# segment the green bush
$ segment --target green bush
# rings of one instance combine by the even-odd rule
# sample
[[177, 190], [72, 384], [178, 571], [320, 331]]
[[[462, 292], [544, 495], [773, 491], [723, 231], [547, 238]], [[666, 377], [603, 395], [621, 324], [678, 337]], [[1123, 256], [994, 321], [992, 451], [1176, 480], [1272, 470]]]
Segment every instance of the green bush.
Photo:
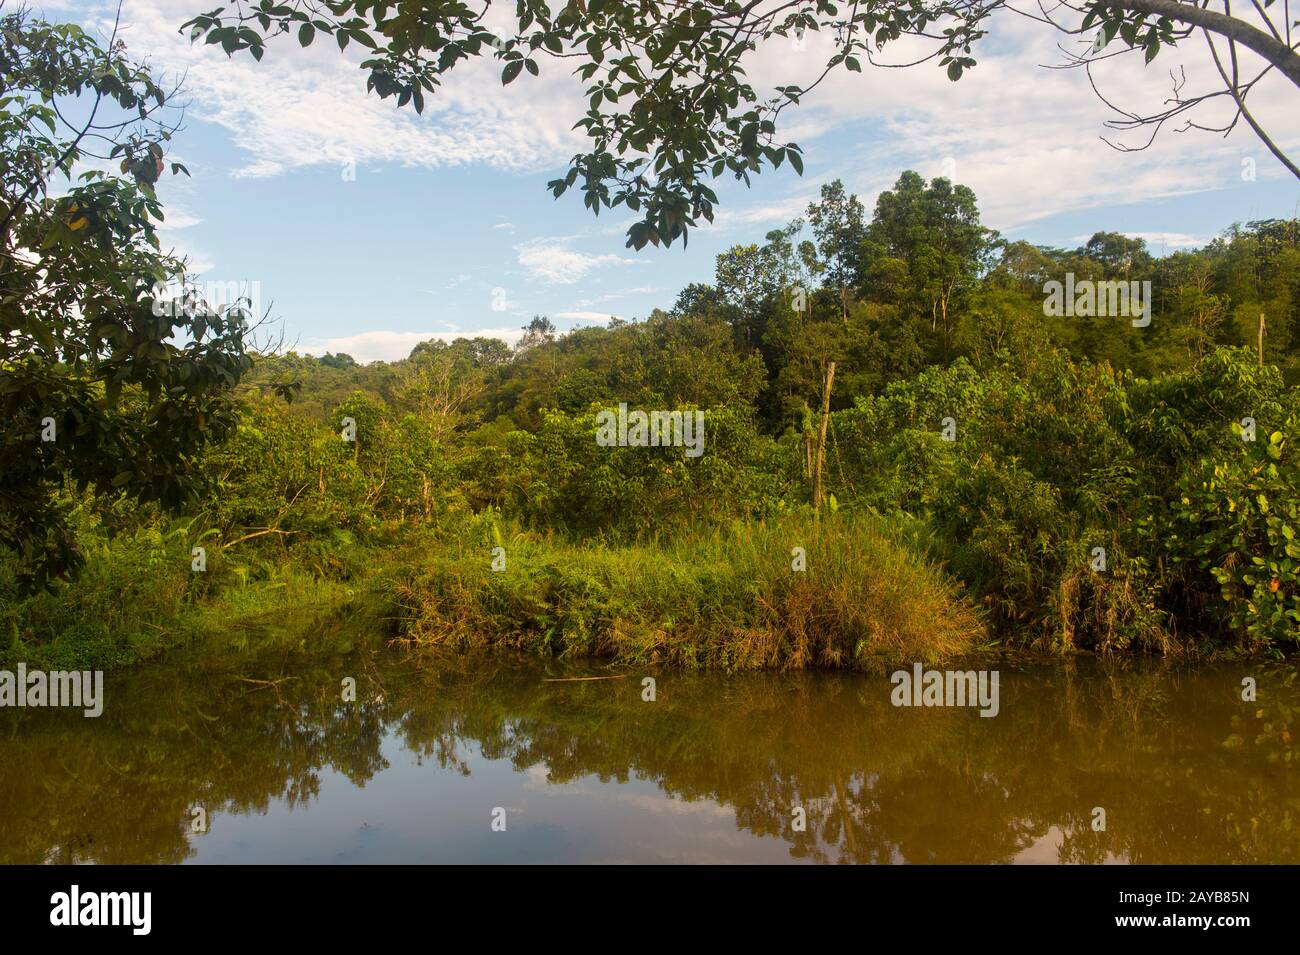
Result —
[[602, 534], [631, 539], [644, 529], [666, 534], [700, 524], [779, 510], [790, 503], [785, 496], [791, 491], [780, 472], [781, 450], [773, 439], [759, 434], [749, 413], [724, 407], [704, 409], [704, 454], [689, 458], [682, 447], [603, 447], [597, 444], [596, 414], [604, 408], [595, 405], [584, 414], [547, 411], [539, 433], [511, 432], [499, 435], [463, 463], [462, 476], [474, 486], [471, 496], [534, 528], [547, 528], [580, 536]]
[[[990, 610], [994, 625], [1020, 639], [1063, 647], [1171, 649], [1213, 627], [1213, 645], [1247, 649], [1294, 641], [1287, 531], [1290, 511], [1299, 503], [1282, 439], [1247, 446], [1241, 439], [1241, 418], [1255, 418], [1261, 436], [1280, 426], [1290, 400], [1276, 369], [1261, 366], [1244, 348], [1213, 350], [1191, 369], [1149, 380], [1116, 374], [1107, 366], [1073, 362], [1061, 351], [1004, 359], [980, 374], [960, 359], [947, 369], [932, 369], [831, 417], [842, 470], [830, 469], [831, 486], [846, 506], [907, 513], [928, 521], [952, 570]], [[943, 440], [944, 418], [956, 425], [955, 441]]]
[[[1182, 479], [1174, 512], [1177, 532], [1170, 543], [1178, 559], [1213, 577], [1218, 590], [1203, 601], [1209, 615], [1229, 637], [1244, 634], [1246, 649], [1292, 650], [1300, 640], [1300, 468], [1292, 442], [1300, 429], [1300, 420], [1292, 416], [1282, 428], [1252, 442], [1237, 440], [1239, 446], [1222, 461], [1206, 460]], [[1202, 577], [1203, 586], [1212, 582]]]

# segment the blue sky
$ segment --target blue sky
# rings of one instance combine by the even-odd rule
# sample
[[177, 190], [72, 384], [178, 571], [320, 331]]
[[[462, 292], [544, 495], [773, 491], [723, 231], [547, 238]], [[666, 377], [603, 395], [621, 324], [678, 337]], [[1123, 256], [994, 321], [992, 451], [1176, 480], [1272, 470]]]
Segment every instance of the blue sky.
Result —
[[[682, 285], [711, 279], [715, 255], [734, 244], [756, 241], [802, 212], [823, 182], [839, 177], [868, 204], [907, 167], [929, 176], [948, 174], [976, 190], [987, 226], [1038, 243], [1073, 247], [1099, 228], [1142, 235], [1156, 252], [1202, 244], [1234, 221], [1295, 215], [1300, 207], [1300, 187], [1245, 129], [1224, 138], [1198, 132], [1167, 132], [1146, 152], [1121, 154], [1098, 141], [1108, 114], [1077, 71], [1046, 71], [1055, 38], [1017, 20], [990, 37], [977, 68], [955, 85], [931, 67], [838, 76], [800, 109], [783, 133], [806, 150], [804, 177], [785, 167], [758, 177], [750, 190], [726, 182], [717, 223], [694, 231], [688, 248], [629, 250], [623, 244], [628, 215], [616, 209], [594, 218], [573, 195], [554, 200], [545, 188], [581, 144], [568, 129], [581, 110], [576, 84], [560, 64], [502, 90], [490, 62], [457, 72], [432, 112], [420, 117], [364, 94], [364, 74], [329, 45], [304, 51], [278, 43], [260, 64], [189, 45], [175, 27], [214, 0], [125, 0], [123, 34], [133, 54], [148, 56], [161, 73], [186, 73], [187, 119], [170, 157], [187, 163], [193, 179], [167, 179], [161, 190], [169, 215], [163, 239], [190, 260], [201, 281], [256, 282], [287, 343], [307, 352], [346, 351], [361, 360], [400, 358], [423, 338], [490, 333], [508, 338], [535, 313], [548, 314], [561, 329], [616, 316], [631, 319], [671, 305]], [[1300, 115], [1293, 90], [1281, 82], [1255, 90], [1256, 111], [1282, 142], [1300, 153]], [[790, 44], [763, 51], [750, 74], [760, 86], [802, 77], [825, 56], [818, 49]], [[1162, 70], [1120, 63], [1103, 80], [1133, 108], [1157, 103], [1167, 92]], [[73, 19], [102, 30], [107, 3], [37, 3], [49, 19]], [[1200, 59], [1190, 50], [1164, 66], [1186, 65], [1191, 76]]]

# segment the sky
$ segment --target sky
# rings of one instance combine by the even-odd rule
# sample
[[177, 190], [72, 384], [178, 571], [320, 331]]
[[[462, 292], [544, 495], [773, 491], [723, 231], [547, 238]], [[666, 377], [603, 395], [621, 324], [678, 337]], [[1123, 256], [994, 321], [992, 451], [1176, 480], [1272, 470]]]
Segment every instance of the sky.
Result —
[[[1008, 238], [1073, 248], [1101, 229], [1143, 237], [1155, 254], [1203, 245], [1232, 223], [1300, 214], [1300, 185], [1243, 125], [1226, 137], [1167, 126], [1148, 150], [1124, 153], [1106, 146], [1102, 134], [1136, 145], [1145, 137], [1108, 133], [1102, 123], [1113, 116], [1080, 71], [1050, 68], [1063, 60], [1050, 27], [1008, 15], [976, 51], [978, 65], [954, 84], [935, 66], [838, 72], [783, 118], [779, 137], [804, 148], [804, 175], [785, 165], [744, 185], [720, 179], [716, 221], [692, 231], [688, 247], [626, 249], [627, 212], [617, 208], [593, 217], [576, 191], [556, 200], [546, 188], [584, 143], [571, 124], [584, 112], [581, 86], [562, 61], [543, 62], [540, 77], [524, 75], [503, 89], [493, 60], [461, 65], [421, 115], [366, 94], [360, 58], [320, 40], [304, 51], [288, 38], [272, 44], [262, 62], [190, 43], [178, 26], [218, 0], [123, 0], [120, 36], [163, 77], [183, 77], [185, 118], [167, 159], [185, 163], [192, 177], [167, 177], [158, 187], [166, 210], [163, 245], [186, 257], [199, 283], [244, 283], [270, 312], [281, 347], [312, 353], [345, 352], [360, 361], [397, 360], [424, 339], [490, 334], [513, 342], [532, 315], [545, 314], [562, 330], [619, 317], [630, 321], [671, 305], [685, 284], [712, 281], [716, 255], [734, 245], [754, 242], [803, 213], [825, 183], [838, 178], [868, 206], [908, 168], [971, 186], [985, 222]], [[1171, 69], [1185, 69], [1192, 90], [1205, 75], [1207, 54], [1191, 41], [1143, 68], [1140, 56], [1112, 60], [1096, 72], [1099, 90], [1124, 109], [1149, 109], [1169, 95]], [[776, 40], [757, 53], [749, 75], [757, 89], [808, 81], [830, 55], [826, 39]], [[1291, 156], [1300, 155], [1300, 112], [1294, 87], [1274, 75], [1250, 94], [1255, 114]], [[35, 0], [33, 9], [50, 21], [72, 21], [107, 37], [117, 4], [90, 0]], [[1198, 116], [1207, 125], [1222, 112]]]

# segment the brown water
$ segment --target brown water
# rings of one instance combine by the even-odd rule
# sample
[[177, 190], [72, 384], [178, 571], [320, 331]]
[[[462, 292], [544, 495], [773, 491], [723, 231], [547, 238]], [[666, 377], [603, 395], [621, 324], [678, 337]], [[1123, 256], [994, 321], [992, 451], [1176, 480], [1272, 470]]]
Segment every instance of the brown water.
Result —
[[[1000, 714], [982, 719], [974, 709], [893, 707], [887, 677], [833, 673], [719, 675], [656, 671], [657, 700], [642, 701], [642, 672], [598, 682], [543, 682], [550, 678], [617, 671], [498, 658], [432, 661], [384, 651], [311, 666], [166, 663], [137, 673], [107, 676], [105, 713], [96, 720], [65, 711], [0, 710], [0, 862], [872, 862], [876, 863], [1105, 862], [1171, 863], [1300, 862], [1300, 777], [1295, 745], [1300, 689], [1295, 670], [1244, 665], [1189, 670], [1151, 665], [1001, 666]], [[340, 680], [356, 677], [359, 703], [341, 703]], [[1258, 678], [1258, 703], [1241, 701], [1241, 678]], [[195, 806], [206, 810], [207, 832], [194, 832]], [[1105, 809], [1105, 831], [1093, 829], [1094, 807]], [[504, 810], [505, 832], [491, 828], [497, 809]]]

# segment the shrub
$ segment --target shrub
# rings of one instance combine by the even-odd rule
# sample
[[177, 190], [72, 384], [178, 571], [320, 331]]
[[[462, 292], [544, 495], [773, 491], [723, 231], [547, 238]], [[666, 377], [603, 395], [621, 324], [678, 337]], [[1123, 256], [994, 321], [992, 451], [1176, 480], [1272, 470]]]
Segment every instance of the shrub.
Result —
[[1207, 594], [1203, 604], [1209, 615], [1228, 635], [1245, 635], [1246, 649], [1293, 649], [1300, 640], [1300, 468], [1293, 445], [1300, 421], [1293, 416], [1281, 429], [1250, 443], [1237, 439], [1238, 446], [1222, 460], [1206, 460], [1182, 479], [1174, 509], [1176, 533], [1169, 543], [1175, 558], [1213, 576], [1218, 594]]

